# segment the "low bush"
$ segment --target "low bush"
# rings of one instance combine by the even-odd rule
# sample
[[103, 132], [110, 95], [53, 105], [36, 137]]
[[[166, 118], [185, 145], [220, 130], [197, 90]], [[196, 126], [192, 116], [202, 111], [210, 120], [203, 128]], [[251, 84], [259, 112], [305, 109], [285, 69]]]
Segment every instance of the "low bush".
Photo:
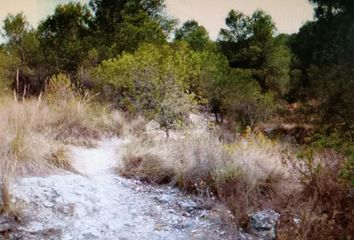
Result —
[[[222, 165], [217, 168], [218, 173], [216, 178], [217, 188], [217, 193], [219, 197], [230, 209], [236, 218], [239, 226], [245, 224], [249, 213], [265, 208], [276, 208], [277, 202], [273, 200], [283, 192], [282, 185], [289, 177], [288, 170], [282, 162], [282, 147], [278, 144], [271, 141], [261, 134], [257, 135], [247, 132], [237, 142], [227, 145], [227, 149], [231, 157], [228, 161], [223, 161]], [[290, 184], [287, 188], [293, 188]]]
[[347, 179], [343, 177], [343, 170], [346, 166], [346, 157], [332, 149], [324, 149], [320, 151], [316, 148], [308, 147], [300, 153], [297, 161], [292, 160], [292, 164], [294, 169], [297, 174], [297, 180], [300, 184], [301, 188], [297, 193], [296, 197], [290, 201], [298, 203], [296, 207], [290, 205], [281, 211], [287, 213], [284, 215], [293, 219], [298, 218], [297, 223], [293, 220], [288, 221], [280, 230], [281, 239], [350, 239], [354, 234], [354, 223], [353, 219], [354, 213], [354, 202], [353, 187]]
[[18, 59], [15, 57], [7, 53], [1, 48], [0, 49], [0, 96], [6, 94], [11, 91], [12, 83], [11, 79], [14, 79], [16, 74], [16, 64], [18, 63]]

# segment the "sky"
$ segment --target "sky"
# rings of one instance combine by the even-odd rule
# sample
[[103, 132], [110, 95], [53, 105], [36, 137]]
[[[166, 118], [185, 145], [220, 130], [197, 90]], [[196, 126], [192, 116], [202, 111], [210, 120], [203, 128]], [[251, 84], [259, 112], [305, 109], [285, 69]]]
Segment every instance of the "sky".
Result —
[[[239, 10], [246, 14], [251, 14], [257, 9], [262, 9], [271, 15], [278, 28], [278, 32], [292, 33], [297, 32], [303, 23], [313, 18], [313, 9], [308, 0], [166, 0], [167, 13], [172, 16], [179, 19], [181, 23], [191, 19], [195, 19], [208, 30], [212, 39], [216, 39], [220, 28], [224, 27], [225, 18], [231, 9]], [[55, 6], [60, 3], [67, 3], [71, 0], [0, 0], [0, 18], [1, 26], [3, 20], [9, 13], [14, 14], [22, 11], [26, 16], [32, 26], [37, 26], [42, 19], [54, 12]], [[75, 0], [85, 3], [89, 0]]]
[[183, 22], [187, 20], [194, 19], [196, 20], [208, 30], [212, 39], [216, 38], [219, 32], [220, 28], [225, 26], [225, 19], [230, 10], [233, 9], [238, 10], [246, 14], [251, 14], [258, 9], [262, 9], [271, 15], [278, 29], [278, 32], [287, 33], [293, 33], [298, 32], [299, 28], [307, 21], [313, 19], [313, 9], [308, 0], [166, 0], [167, 10], [169, 14], [178, 18]]

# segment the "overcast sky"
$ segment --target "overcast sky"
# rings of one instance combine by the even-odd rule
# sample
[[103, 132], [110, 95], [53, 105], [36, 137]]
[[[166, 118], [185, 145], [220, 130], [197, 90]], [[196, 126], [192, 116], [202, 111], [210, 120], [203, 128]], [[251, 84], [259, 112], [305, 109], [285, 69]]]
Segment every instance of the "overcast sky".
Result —
[[[271, 15], [277, 26], [279, 32], [293, 33], [298, 31], [299, 27], [305, 22], [312, 19], [313, 15], [313, 10], [308, 0], [166, 0], [167, 10], [168, 13], [183, 22], [190, 19], [194, 19], [206, 27], [210, 34], [211, 38], [215, 39], [221, 27], [223, 27], [226, 15], [232, 9], [239, 10], [247, 14], [251, 14], [255, 9], [263, 9]], [[10, 13], [14, 14], [22, 11], [27, 17], [31, 25], [36, 26], [40, 20], [53, 13], [54, 9], [57, 4], [70, 2], [70, 0], [0, 0], [0, 17], [1, 25], [4, 18]], [[88, 2], [88, 0], [78, 0], [82, 2]]]

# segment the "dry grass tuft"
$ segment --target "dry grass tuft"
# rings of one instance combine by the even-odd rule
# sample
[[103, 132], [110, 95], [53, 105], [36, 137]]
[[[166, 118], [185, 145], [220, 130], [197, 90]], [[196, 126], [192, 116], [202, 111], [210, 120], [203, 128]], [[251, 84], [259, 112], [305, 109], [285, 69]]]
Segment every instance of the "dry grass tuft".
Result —
[[125, 149], [125, 153], [122, 160], [121, 164], [118, 170], [121, 175], [130, 178], [134, 178], [151, 183], [161, 184], [171, 182], [174, 175], [174, 169], [156, 152], [152, 142], [145, 142], [141, 139], [135, 138], [133, 141], [138, 144], [139, 148], [135, 147], [138, 145], [129, 144]]
[[0, 167], [1, 165], [0, 175], [4, 176], [9, 175], [39, 173], [46, 172], [49, 166], [48, 157], [51, 153], [51, 148], [52, 142], [48, 140], [46, 136], [39, 133], [46, 126], [48, 119], [48, 108], [41, 105], [41, 99], [22, 102], [6, 99], [0, 107], [0, 130], [2, 134], [0, 136], [1, 143], [0, 150]]
[[54, 137], [54, 139], [61, 142], [65, 144], [81, 145], [91, 147], [89, 146], [94, 146], [95, 140], [99, 139], [101, 135], [100, 131], [96, 129], [94, 125], [91, 121], [92, 117], [87, 106], [80, 105], [79, 103], [68, 103], [65, 107], [52, 113], [53, 117], [52, 121], [49, 123], [49, 127], [52, 132], [51, 133]]
[[[53, 110], [50, 105], [40, 99], [27, 100], [22, 102], [18, 102], [7, 98], [0, 103], [0, 143], [0, 175], [17, 175], [40, 174], [46, 173], [53, 168], [63, 168], [67, 170], [72, 170], [69, 161], [69, 157], [63, 144], [75, 144], [89, 146], [93, 146], [95, 139], [99, 138], [105, 130], [96, 123], [101, 122], [86, 113], [74, 109], [68, 110], [70, 107], [60, 110]], [[100, 113], [95, 116], [102, 116]]]
[[125, 149], [123, 160], [119, 170], [120, 174], [127, 177], [140, 179], [155, 183], [170, 183], [175, 184], [180, 188], [185, 191], [207, 197], [215, 195], [229, 207], [238, 220], [246, 219], [247, 214], [261, 207], [262, 203], [272, 198], [280, 182], [286, 178], [287, 172], [281, 161], [280, 147], [263, 136], [250, 134], [235, 143], [229, 144], [224, 144], [210, 134], [198, 135], [183, 133], [183, 137], [176, 140], [152, 140], [145, 137], [133, 138]]
[[281, 188], [280, 184], [288, 178], [287, 169], [283, 164], [280, 145], [269, 140], [263, 134], [257, 134], [247, 133], [237, 142], [226, 145], [227, 150], [231, 156], [227, 161], [223, 161], [221, 166], [218, 167], [216, 177], [217, 193], [220, 199], [227, 205], [234, 215], [239, 226], [243, 226], [246, 222], [248, 214], [257, 210], [271, 207], [274, 208], [273, 200]]
[[58, 168], [73, 172], [77, 172], [76, 171], [72, 166], [70, 162], [70, 157], [66, 148], [64, 145], [56, 144], [58, 145], [54, 145], [51, 151], [51, 155], [49, 158], [49, 163], [57, 168]]
[[341, 176], [346, 159], [334, 151], [327, 150], [303, 156], [297, 154], [299, 146], [287, 146], [271, 140], [261, 134], [255, 134], [248, 130], [241, 136], [235, 136], [231, 141], [222, 142], [210, 133], [195, 134], [188, 132], [172, 132], [174, 137], [167, 140], [151, 133], [142, 133], [134, 135], [125, 149], [122, 163], [118, 170], [120, 174], [127, 177], [140, 179], [152, 183], [168, 183], [173, 184], [185, 191], [206, 197], [215, 196], [230, 210], [238, 227], [245, 227], [249, 213], [264, 209], [272, 208], [281, 214], [281, 222], [278, 233], [278, 239], [351, 239], [354, 234], [354, 204], [353, 189]]
[[96, 140], [105, 134], [114, 134], [118, 135], [122, 133], [124, 121], [118, 112], [111, 112], [108, 106], [104, 106], [93, 101], [95, 97], [88, 92], [82, 93], [78, 93], [75, 87], [71, 83], [70, 79], [66, 75], [60, 74], [51, 78], [46, 93], [46, 103], [52, 111], [51, 114], [51, 121], [48, 125], [55, 139], [63, 143], [68, 144], [88, 146], [93, 146]]
[[139, 138], [144, 138], [145, 134], [146, 121], [143, 117], [139, 116], [135, 117], [128, 117], [122, 122], [127, 122], [130, 124], [124, 124], [122, 128], [122, 135], [123, 135], [128, 138], [132, 136]]
[[39, 174], [47, 173], [51, 168], [62, 168], [68, 170], [73, 170], [64, 145], [69, 144], [88, 146], [93, 146], [97, 140], [105, 134], [109, 132], [113, 134], [121, 134], [123, 130], [124, 120], [117, 112], [111, 113], [109, 107], [101, 106], [92, 101], [92, 97], [87, 93], [83, 95], [76, 92], [67, 77], [63, 75], [59, 75], [51, 80], [45, 96], [34, 99], [26, 99], [20, 102], [9, 97], [2, 97], [0, 100], [0, 175], [16, 175]]
[[13, 203], [11, 199], [11, 195], [9, 191], [9, 183], [7, 178], [6, 177], [2, 177], [2, 179], [0, 183], [0, 215], [4, 218], [5, 218], [8, 224], [13, 224], [21, 220], [21, 212], [22, 210], [18, 204]]
[[2, 179], [0, 193], [0, 214], [2, 214], [6, 215], [12, 212], [11, 205], [11, 197], [9, 192], [8, 181], [4, 176]]
[[92, 112], [94, 112], [92, 120], [94, 124], [93, 123], [94, 128], [99, 129], [102, 135], [103, 134], [104, 134], [120, 136], [124, 134], [125, 121], [126, 121], [124, 116], [120, 112], [116, 110], [112, 111], [107, 106], [97, 105], [91, 104], [91, 109], [96, 109]]

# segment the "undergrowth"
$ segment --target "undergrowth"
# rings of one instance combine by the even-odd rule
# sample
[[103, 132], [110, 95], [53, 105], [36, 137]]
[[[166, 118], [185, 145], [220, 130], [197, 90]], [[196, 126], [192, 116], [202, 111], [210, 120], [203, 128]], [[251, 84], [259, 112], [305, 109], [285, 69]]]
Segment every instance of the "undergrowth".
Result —
[[90, 146], [94, 145], [96, 140], [109, 133], [119, 135], [121, 132], [123, 122], [121, 117], [117, 117], [118, 113], [112, 113], [108, 106], [100, 106], [87, 92], [83, 93], [73, 86], [68, 78], [64, 75], [58, 75], [50, 79], [46, 94], [35, 98], [18, 100], [9, 96], [1, 97], [0, 102], [0, 176], [8, 175], [12, 176], [38, 174], [45, 174], [54, 168], [60, 168], [73, 171], [70, 162], [70, 157], [66, 145], [70, 144], [79, 145]]
[[281, 214], [281, 224], [278, 230], [278, 239], [351, 239], [354, 234], [354, 199], [353, 188], [348, 177], [348, 157], [337, 150], [325, 148], [315, 148], [313, 144], [304, 150], [292, 145], [288, 145], [271, 140], [259, 133], [254, 133], [247, 129], [245, 133], [234, 141], [222, 142], [213, 134], [207, 133], [200, 135], [188, 132], [179, 133], [177, 137], [168, 140], [146, 134], [140, 134], [131, 138], [124, 151], [123, 158], [118, 169], [119, 174], [130, 178], [134, 178], [154, 184], [172, 184], [184, 191], [198, 195], [205, 198], [216, 198], [229, 208], [233, 214], [237, 226], [245, 226], [249, 214], [256, 211], [269, 208], [274, 209]]
[[125, 150], [118, 172], [125, 177], [136, 178], [151, 183], [158, 184], [169, 183], [177, 186], [184, 191], [206, 197], [216, 196], [227, 205], [241, 223], [247, 218], [247, 214], [257, 209], [266, 198], [271, 197], [279, 182], [286, 177], [286, 172], [281, 160], [280, 150], [276, 144], [268, 140], [264, 136], [249, 134], [235, 143], [225, 145], [212, 135], [208, 134], [199, 135], [184, 133], [180, 138], [167, 140], [163, 139], [157, 140], [145, 136], [131, 139]]

